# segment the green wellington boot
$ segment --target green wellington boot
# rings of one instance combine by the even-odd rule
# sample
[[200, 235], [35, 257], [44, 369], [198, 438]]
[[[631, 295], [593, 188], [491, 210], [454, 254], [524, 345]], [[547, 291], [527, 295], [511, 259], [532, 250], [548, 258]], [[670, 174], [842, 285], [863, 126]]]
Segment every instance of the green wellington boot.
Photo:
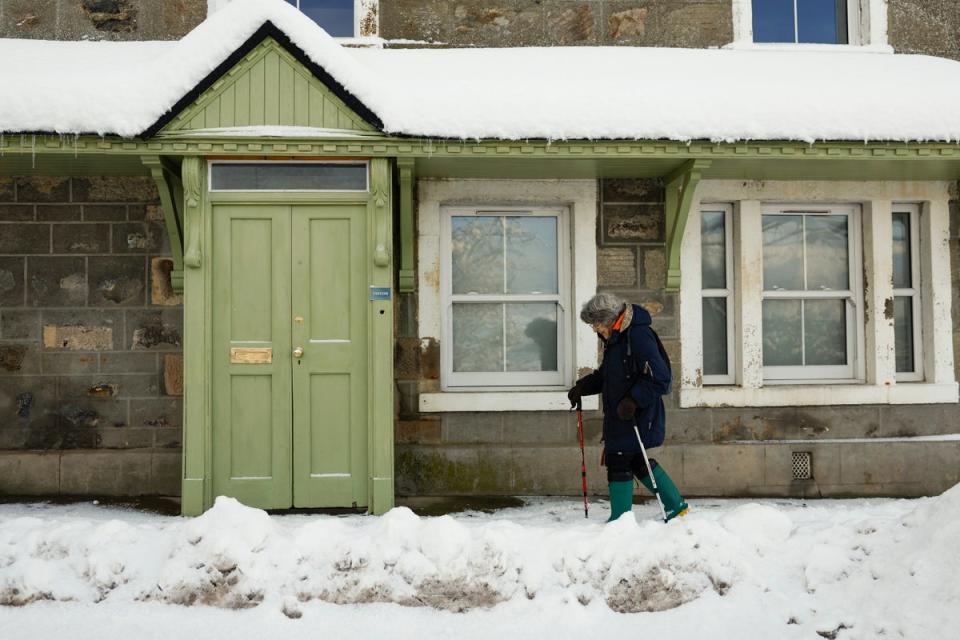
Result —
[[617, 481], [608, 483], [611, 509], [611, 514], [607, 522], [610, 522], [615, 520], [625, 513], [631, 511], [632, 507], [633, 491], [633, 483], [631, 479], [627, 481]]
[[[684, 516], [688, 511], [688, 506], [676, 486], [661, 466], [657, 465], [653, 470], [653, 475], [655, 479], [666, 514], [667, 521], [679, 516]], [[640, 480], [642, 484], [652, 493], [655, 493], [649, 475]]]

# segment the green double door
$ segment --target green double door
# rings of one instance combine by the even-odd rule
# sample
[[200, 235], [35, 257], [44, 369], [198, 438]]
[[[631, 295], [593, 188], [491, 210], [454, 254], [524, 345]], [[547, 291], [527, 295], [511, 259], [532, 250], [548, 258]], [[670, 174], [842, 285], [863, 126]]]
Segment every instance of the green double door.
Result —
[[264, 508], [366, 506], [368, 499], [368, 400], [366, 212], [365, 204], [213, 204], [212, 271], [212, 443], [212, 486], [214, 494], [232, 496], [249, 505]]

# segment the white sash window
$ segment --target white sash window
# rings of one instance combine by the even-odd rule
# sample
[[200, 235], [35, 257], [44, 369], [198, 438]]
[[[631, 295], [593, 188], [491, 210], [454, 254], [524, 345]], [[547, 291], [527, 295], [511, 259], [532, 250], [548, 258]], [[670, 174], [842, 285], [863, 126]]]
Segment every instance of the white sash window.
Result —
[[788, 207], [766, 206], [762, 216], [763, 267], [762, 282], [762, 344], [764, 379], [768, 381], [809, 380], [850, 380], [858, 377], [856, 368], [862, 327], [862, 306], [860, 289], [859, 226], [858, 208], [853, 206], [809, 207]]
[[556, 387], [565, 384], [565, 345], [569, 342], [567, 288], [567, 235], [565, 231], [565, 209], [513, 208], [481, 209], [452, 207], [444, 209], [441, 224], [443, 260], [442, 279], [444, 302], [442, 353], [444, 387]]

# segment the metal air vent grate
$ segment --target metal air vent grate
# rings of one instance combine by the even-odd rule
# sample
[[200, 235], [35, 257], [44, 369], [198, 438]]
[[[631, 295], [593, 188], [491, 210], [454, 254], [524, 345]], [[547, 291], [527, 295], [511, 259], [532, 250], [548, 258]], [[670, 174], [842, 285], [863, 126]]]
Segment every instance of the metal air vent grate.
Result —
[[792, 471], [794, 480], [807, 480], [812, 478], [812, 454], [809, 452], [792, 452]]

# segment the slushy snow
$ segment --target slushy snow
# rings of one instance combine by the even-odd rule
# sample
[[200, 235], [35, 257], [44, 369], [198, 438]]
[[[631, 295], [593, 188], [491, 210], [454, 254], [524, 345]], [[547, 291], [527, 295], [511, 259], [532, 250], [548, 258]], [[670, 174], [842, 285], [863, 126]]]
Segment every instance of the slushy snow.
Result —
[[385, 133], [455, 139], [610, 139], [739, 141], [743, 140], [960, 142], [960, 62], [933, 57], [884, 53], [852, 47], [840, 52], [798, 47], [792, 50], [696, 49], [617, 47], [539, 47], [491, 49], [361, 49], [344, 47], [284, 0], [232, 0], [178, 42], [51, 42], [0, 38], [0, 87], [0, 132], [96, 133], [133, 137], [145, 132], [268, 21], [382, 120]]
[[603, 524], [609, 505], [595, 502], [587, 521], [577, 500], [529, 498], [527, 506], [485, 514], [474, 512], [438, 517], [419, 517], [403, 506], [381, 516], [271, 515], [222, 496], [209, 511], [197, 518], [167, 517], [99, 506], [0, 505], [0, 636], [6, 640], [48, 638], [168, 638], [190, 627], [197, 637], [259, 638], [279, 634], [286, 638], [328, 637], [457, 638], [524, 637], [587, 638], [600, 632], [629, 632], [673, 638], [877, 638], [956, 639], [960, 632], [960, 485], [938, 497], [913, 500], [693, 500], [691, 515], [665, 525], [656, 520], [657, 509], [647, 502], [613, 524]]

